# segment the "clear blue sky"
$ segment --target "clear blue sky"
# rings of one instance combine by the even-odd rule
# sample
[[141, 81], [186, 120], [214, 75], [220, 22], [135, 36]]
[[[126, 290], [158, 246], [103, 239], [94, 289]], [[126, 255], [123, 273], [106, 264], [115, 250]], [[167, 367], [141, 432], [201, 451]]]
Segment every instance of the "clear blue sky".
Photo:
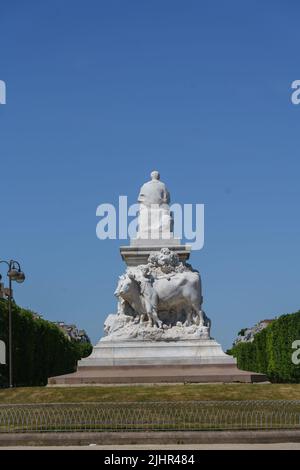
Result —
[[296, 311], [300, 308], [299, 241], [300, 106], [291, 104], [291, 82], [300, 78], [299, 55], [300, 33], [299, 20], [300, 6], [298, 0], [282, 1], [156, 1], [32, 1], [0, 0], [0, 79], [7, 83], [7, 104], [0, 106], [0, 165], [1, 179], [0, 258], [17, 258], [27, 273], [27, 282], [14, 288], [17, 303], [42, 313], [46, 319], [73, 322], [86, 329], [94, 342], [101, 336], [104, 317], [117, 309], [113, 294], [117, 277], [125, 269], [119, 254], [119, 241], [101, 241], [96, 238], [96, 207], [103, 202], [116, 202], [120, 194], [127, 194], [130, 202], [135, 203], [139, 187], [156, 167], [170, 189], [173, 202], [203, 202], [206, 208], [204, 249], [192, 254], [191, 263], [201, 271], [206, 311], [213, 321], [213, 335], [228, 348], [240, 328], [279, 314]]

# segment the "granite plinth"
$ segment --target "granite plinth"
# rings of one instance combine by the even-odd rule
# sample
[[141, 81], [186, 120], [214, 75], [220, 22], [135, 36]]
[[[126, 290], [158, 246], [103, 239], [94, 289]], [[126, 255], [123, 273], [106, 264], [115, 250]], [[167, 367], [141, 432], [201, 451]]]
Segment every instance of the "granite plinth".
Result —
[[179, 256], [179, 261], [184, 262], [189, 259], [191, 251], [191, 247], [188, 245], [175, 244], [170, 243], [170, 240], [157, 240], [157, 245], [152, 239], [150, 246], [150, 241], [146, 240], [141, 241], [143, 242], [135, 242], [134, 245], [120, 247], [120, 253], [123, 260], [129, 266], [138, 266], [142, 264], [147, 264], [148, 260], [150, 254], [154, 252], [158, 252], [164, 247], [168, 247]]
[[75, 373], [49, 378], [48, 382], [48, 386], [72, 386], [133, 384], [192, 383], [258, 383], [267, 382], [267, 377], [263, 374], [239, 370], [235, 364], [218, 364], [176, 365], [121, 366], [100, 366], [94, 367], [84, 366], [80, 366]]
[[77, 372], [70, 374], [49, 378], [48, 385], [54, 385], [125, 384], [170, 383], [211, 383], [220, 382], [224, 383], [239, 382], [249, 383], [254, 382], [263, 382], [267, 381], [266, 375], [239, 370], [236, 365], [236, 360], [223, 352], [220, 345], [214, 340], [198, 340], [169, 342], [162, 342], [130, 341], [118, 342], [100, 341], [94, 348], [91, 356], [79, 361]]

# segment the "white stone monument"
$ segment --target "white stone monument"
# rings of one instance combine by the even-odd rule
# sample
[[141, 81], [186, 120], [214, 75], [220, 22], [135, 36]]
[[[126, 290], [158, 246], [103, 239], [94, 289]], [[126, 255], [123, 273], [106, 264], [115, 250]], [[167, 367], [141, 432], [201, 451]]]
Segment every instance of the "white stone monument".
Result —
[[190, 247], [181, 244], [180, 240], [174, 238], [172, 231], [173, 223], [169, 205], [170, 201], [170, 194], [157, 171], [152, 171], [151, 180], [142, 185], [138, 196], [139, 208], [139, 224], [136, 238], [132, 239], [129, 247], [120, 247], [121, 255], [127, 266], [125, 273], [120, 276], [115, 293], [118, 300], [117, 313], [109, 315], [105, 321], [104, 328], [106, 334], [95, 347], [90, 357], [80, 361], [79, 365], [137, 365], [194, 364], [231, 363], [235, 363], [234, 359], [223, 352], [220, 345], [210, 337], [210, 321], [202, 308], [203, 302], [200, 273], [185, 262], [190, 254]]
[[127, 266], [125, 271], [119, 278], [115, 292], [117, 299], [117, 313], [108, 315], [104, 324], [105, 336], [101, 338], [89, 357], [79, 361], [77, 373], [50, 378], [48, 384], [124, 383], [171, 382], [232, 382], [237, 381], [248, 382], [265, 380], [264, 376], [238, 370], [234, 358], [224, 353], [220, 345], [210, 335], [211, 322], [202, 308], [203, 300], [200, 273], [187, 263], [191, 250], [188, 245], [183, 245], [179, 239], [174, 238], [172, 215], [169, 208], [170, 196], [165, 184], [161, 182], [158, 171], [152, 171], [150, 180], [141, 187], [138, 198], [140, 206], [139, 215], [139, 227], [135, 238], [131, 240], [130, 246], [120, 246], [121, 255]]

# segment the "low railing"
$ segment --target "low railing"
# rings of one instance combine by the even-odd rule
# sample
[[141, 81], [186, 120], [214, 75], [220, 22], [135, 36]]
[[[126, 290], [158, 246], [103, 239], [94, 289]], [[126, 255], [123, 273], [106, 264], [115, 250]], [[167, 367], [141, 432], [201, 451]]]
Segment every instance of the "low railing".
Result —
[[216, 401], [144, 402], [108, 403], [103, 402], [89, 403], [65, 403], [0, 405], [0, 433], [23, 432], [67, 432], [140, 431], [171, 431], [232, 430], [300, 429], [300, 401], [274, 400], [263, 400], [261, 401]]

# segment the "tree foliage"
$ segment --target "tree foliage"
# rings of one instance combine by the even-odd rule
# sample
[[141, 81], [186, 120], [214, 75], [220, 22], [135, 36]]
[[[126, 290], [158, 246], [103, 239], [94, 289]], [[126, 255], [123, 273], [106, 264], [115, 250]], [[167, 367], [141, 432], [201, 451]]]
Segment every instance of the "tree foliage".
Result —
[[[13, 377], [14, 385], [20, 386], [41, 385], [46, 385], [48, 377], [69, 373], [75, 371], [78, 360], [89, 355], [91, 351], [92, 347], [90, 343], [82, 343], [69, 339], [60, 328], [50, 322], [36, 316], [29, 310], [24, 309], [18, 306], [13, 302], [12, 307], [13, 357]], [[0, 339], [3, 340], [8, 348], [8, 302], [0, 298]], [[0, 365], [0, 385], [7, 385], [8, 381], [8, 365]]]
[[300, 340], [300, 311], [295, 313], [282, 315], [260, 332], [255, 335], [253, 342], [248, 342], [240, 343], [235, 346], [228, 352], [237, 358], [237, 364], [240, 369], [257, 372], [265, 373], [272, 382], [288, 382], [295, 383], [300, 382], [300, 364], [294, 364], [292, 360], [292, 355], [294, 351], [292, 345], [295, 340]]

